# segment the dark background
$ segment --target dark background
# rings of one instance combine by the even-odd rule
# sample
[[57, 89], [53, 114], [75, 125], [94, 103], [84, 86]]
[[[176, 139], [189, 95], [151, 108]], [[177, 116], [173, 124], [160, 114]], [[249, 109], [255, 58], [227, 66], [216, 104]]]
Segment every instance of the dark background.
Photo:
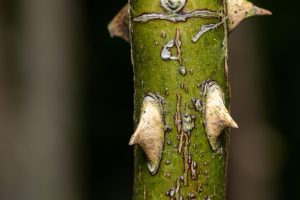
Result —
[[[132, 123], [133, 107], [133, 75], [130, 60], [130, 45], [118, 38], [111, 39], [106, 28], [108, 23], [127, 1], [125, 0], [98, 1], [94, 0], [1, 0], [0, 6], [0, 199], [6, 200], [115, 199], [131, 199], [133, 175], [133, 149], [127, 145], [133, 129]], [[299, 191], [300, 187], [300, 159], [298, 146], [299, 140], [300, 85], [297, 79], [300, 71], [299, 61], [300, 30], [298, 26], [299, 1], [294, 0], [286, 2], [280, 1], [263, 0], [253, 2], [274, 12], [273, 16], [252, 18], [242, 23], [230, 36], [230, 75], [232, 87], [232, 112], [241, 129], [232, 132], [231, 161], [229, 167], [229, 200], [261, 199], [265, 200], [282, 199], [300, 199]]]

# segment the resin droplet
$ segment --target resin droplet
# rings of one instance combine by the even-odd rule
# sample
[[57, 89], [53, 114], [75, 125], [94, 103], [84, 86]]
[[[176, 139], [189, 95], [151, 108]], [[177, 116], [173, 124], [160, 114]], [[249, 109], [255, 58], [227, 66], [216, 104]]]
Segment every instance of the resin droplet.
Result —
[[161, 0], [161, 5], [162, 7], [165, 11], [175, 13], [181, 10], [182, 10], [186, 3], [186, 0]]
[[183, 76], [185, 76], [187, 73], [186, 68], [183, 66], [182, 65], [179, 69], [180, 74]]
[[205, 125], [207, 136], [211, 145], [212, 149], [215, 150], [219, 149], [219, 145], [217, 140], [218, 138], [221, 134], [223, 129], [227, 127], [236, 128], [238, 128], [238, 126], [234, 120], [231, 117], [229, 113], [224, 104], [224, 95], [222, 90], [220, 86], [214, 81], [209, 80], [204, 83], [203, 91], [204, 97], [204, 105], [205, 103], [204, 109], [203, 116], [204, 114]]
[[130, 140], [129, 145], [135, 144], [140, 145], [143, 149], [148, 159], [148, 167], [151, 174], [154, 175], [157, 171], [161, 160], [164, 142], [164, 127], [163, 112], [162, 107], [161, 98], [156, 95], [152, 93], [148, 93], [144, 98], [141, 113], [140, 120], [136, 130], [132, 136]]
[[249, 17], [256, 16], [267, 15], [271, 15], [273, 14], [269, 11], [255, 6], [250, 2], [249, 2], [246, 0], [227, 0], [227, 5], [229, 21], [229, 29], [230, 31], [234, 29], [240, 22]]
[[195, 194], [193, 193], [188, 193], [188, 199], [191, 200], [196, 200], [197, 198]]
[[174, 198], [176, 194], [176, 189], [174, 188], [172, 188], [168, 191], [167, 191], [166, 195], [172, 198]]

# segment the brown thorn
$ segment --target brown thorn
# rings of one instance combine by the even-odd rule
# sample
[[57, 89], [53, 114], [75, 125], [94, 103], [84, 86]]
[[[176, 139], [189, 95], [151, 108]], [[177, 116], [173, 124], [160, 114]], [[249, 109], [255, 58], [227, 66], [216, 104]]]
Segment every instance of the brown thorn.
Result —
[[108, 30], [110, 34], [111, 37], [115, 37], [113, 36], [119, 37], [123, 39], [128, 42], [129, 42], [129, 14], [128, 10], [129, 8], [128, 4], [126, 4], [113, 19], [109, 24], [108, 26]]

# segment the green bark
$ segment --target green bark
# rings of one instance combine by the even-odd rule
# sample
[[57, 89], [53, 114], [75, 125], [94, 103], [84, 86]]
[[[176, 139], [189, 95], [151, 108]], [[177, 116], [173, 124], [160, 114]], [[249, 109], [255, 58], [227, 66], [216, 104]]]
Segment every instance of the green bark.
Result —
[[[192, 98], [202, 99], [199, 86], [202, 82], [210, 79], [219, 83], [225, 94], [225, 103], [229, 106], [229, 92], [226, 67], [227, 57], [227, 21], [215, 29], [206, 32], [195, 44], [191, 39], [199, 32], [201, 26], [208, 24], [215, 24], [223, 20], [220, 18], [210, 18], [192, 17], [183, 22], [172, 22], [165, 20], [152, 20], [146, 23], [133, 21], [136, 17], [146, 13], [167, 13], [160, 7], [160, 1], [146, 0], [130, 0], [130, 27], [135, 88], [134, 101], [135, 110], [134, 115], [135, 128], [137, 126], [140, 116], [141, 106], [145, 95], [150, 92], [160, 95], [164, 100], [163, 106], [165, 121], [165, 125], [171, 127], [171, 131], [165, 131], [165, 141], [163, 154], [158, 171], [154, 176], [150, 174], [147, 165], [147, 159], [141, 147], [136, 146], [134, 152], [134, 200], [146, 199], [150, 200], [179, 199], [179, 194], [186, 199], [225, 199], [228, 134], [221, 134], [221, 145], [223, 153], [213, 151], [207, 138], [201, 112], [194, 107]], [[179, 135], [175, 121], [176, 112], [180, 110], [180, 116], [186, 114], [195, 115], [195, 126], [190, 135], [190, 144], [184, 141], [182, 153], [178, 153]], [[189, 0], [183, 11], [187, 12], [204, 9], [212, 11], [222, 12], [226, 17], [226, 2], [218, 0]], [[174, 60], [165, 61], [161, 57], [162, 47], [175, 37], [177, 29], [180, 33], [182, 61]], [[191, 164], [187, 163], [188, 152], [191, 156], [191, 160], [197, 164], [196, 170], [197, 176], [192, 175]], [[180, 185], [178, 192], [173, 199], [165, 193]], [[178, 69], [184, 65], [187, 73], [183, 76]], [[170, 50], [176, 55], [176, 46]], [[181, 181], [180, 176], [184, 176], [185, 180]]]

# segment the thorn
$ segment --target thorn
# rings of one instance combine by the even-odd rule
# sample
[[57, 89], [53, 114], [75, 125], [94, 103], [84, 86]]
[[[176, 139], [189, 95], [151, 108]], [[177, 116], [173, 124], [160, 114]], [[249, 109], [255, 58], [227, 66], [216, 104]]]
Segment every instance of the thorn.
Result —
[[254, 16], [259, 16], [272, 15], [272, 12], [266, 9], [261, 8], [256, 6], [253, 6], [253, 10], [256, 10], [254, 12]]
[[246, 0], [227, 0], [228, 17], [230, 18], [228, 19], [229, 25], [229, 31], [231, 31], [241, 22], [245, 19], [249, 17], [256, 16], [268, 15], [272, 15], [271, 11], [258, 7], [254, 5], [250, 2]]
[[238, 128], [238, 127], [237, 123], [233, 120], [224, 104], [224, 95], [222, 90], [218, 83], [214, 81], [207, 81], [204, 86], [204, 92], [205, 90], [204, 96], [204, 100], [205, 104], [204, 109], [204, 113], [205, 127], [208, 139], [210, 143], [213, 150], [218, 150], [219, 148], [218, 139], [224, 129], [228, 127], [233, 128]]
[[136, 129], [130, 140], [129, 145], [134, 145], [134, 144], [138, 145], [142, 147], [147, 157], [148, 161], [148, 168], [151, 174], [153, 175], [157, 172], [162, 156], [163, 147], [164, 143], [164, 126], [163, 113], [161, 101], [159, 97], [152, 93], [148, 93], [144, 98], [142, 107], [141, 111], [140, 120]]
[[128, 12], [129, 7], [127, 3], [113, 19], [108, 25], [108, 30], [111, 37], [115, 37], [114, 36], [122, 38], [126, 41], [129, 42], [129, 10]]

